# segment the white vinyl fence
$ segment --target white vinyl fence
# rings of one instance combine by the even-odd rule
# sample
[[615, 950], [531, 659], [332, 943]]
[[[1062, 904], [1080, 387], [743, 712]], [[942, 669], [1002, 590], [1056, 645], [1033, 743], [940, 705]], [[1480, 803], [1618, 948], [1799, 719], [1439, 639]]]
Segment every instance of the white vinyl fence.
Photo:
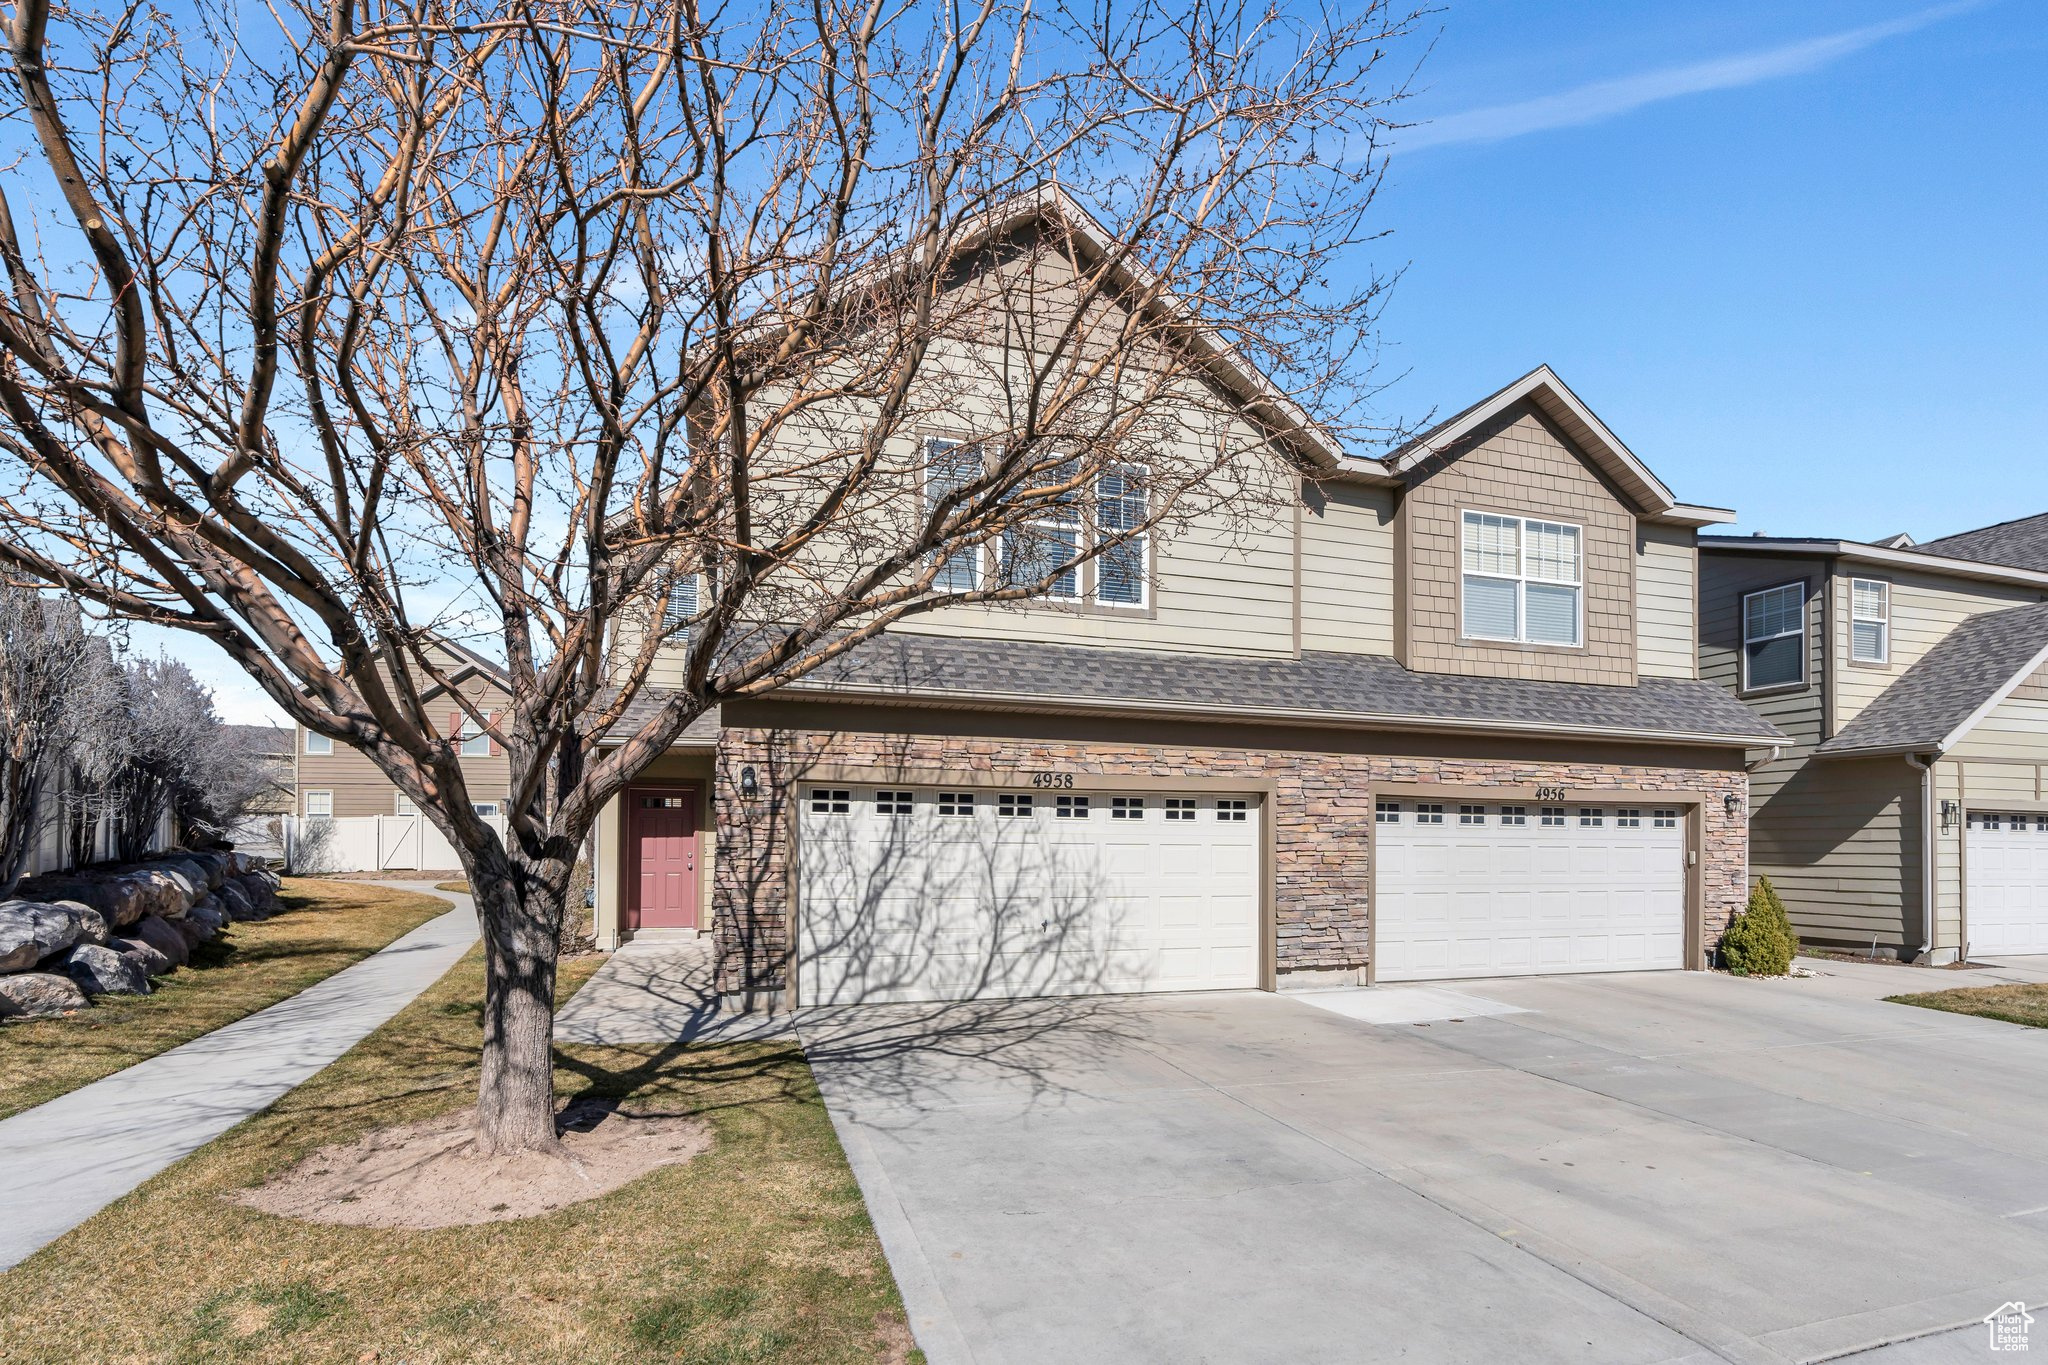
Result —
[[[371, 872], [397, 870], [459, 870], [461, 861], [446, 838], [421, 814], [345, 817], [286, 817], [284, 832], [286, 866], [294, 875], [321, 872]], [[503, 839], [505, 832], [505, 816], [500, 814], [484, 817]]]
[[[58, 778], [46, 777], [36, 815], [37, 829], [28, 849], [21, 871], [23, 876], [66, 870], [71, 866], [64, 829], [65, 786]], [[112, 813], [104, 813], [96, 821], [87, 863], [110, 860], [117, 855], [118, 823]], [[153, 851], [173, 847], [175, 831], [171, 817], [167, 814], [160, 818], [158, 827], [148, 846]]]

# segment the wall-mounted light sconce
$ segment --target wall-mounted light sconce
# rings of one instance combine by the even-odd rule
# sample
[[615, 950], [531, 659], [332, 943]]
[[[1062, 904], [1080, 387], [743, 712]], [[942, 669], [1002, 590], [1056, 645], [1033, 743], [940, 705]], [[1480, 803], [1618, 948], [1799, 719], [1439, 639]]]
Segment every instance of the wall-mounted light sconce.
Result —
[[739, 789], [743, 799], [752, 800], [759, 796], [759, 782], [756, 770], [752, 765], [744, 765], [739, 773]]
[[1960, 802], [1953, 799], [1943, 799], [1940, 806], [1940, 825], [1943, 833], [1952, 832], [1956, 827], [1960, 813]]
[[1724, 809], [1727, 816], [1731, 819], [1737, 818], [1741, 815], [1743, 801], [1740, 794], [1733, 792], [1724, 794]]

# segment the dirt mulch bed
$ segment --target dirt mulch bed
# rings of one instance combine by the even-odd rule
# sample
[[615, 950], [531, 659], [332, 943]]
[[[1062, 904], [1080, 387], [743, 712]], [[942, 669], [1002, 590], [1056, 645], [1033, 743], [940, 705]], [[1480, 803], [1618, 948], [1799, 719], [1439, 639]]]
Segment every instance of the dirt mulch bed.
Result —
[[714, 1138], [706, 1122], [688, 1115], [632, 1115], [605, 1101], [582, 1101], [566, 1106], [557, 1119], [563, 1152], [482, 1156], [474, 1150], [475, 1106], [407, 1124], [372, 1131], [353, 1140], [324, 1147], [261, 1186], [236, 1193], [235, 1201], [273, 1215], [359, 1227], [433, 1229], [529, 1218], [604, 1195], [654, 1170], [688, 1161], [708, 1150]]

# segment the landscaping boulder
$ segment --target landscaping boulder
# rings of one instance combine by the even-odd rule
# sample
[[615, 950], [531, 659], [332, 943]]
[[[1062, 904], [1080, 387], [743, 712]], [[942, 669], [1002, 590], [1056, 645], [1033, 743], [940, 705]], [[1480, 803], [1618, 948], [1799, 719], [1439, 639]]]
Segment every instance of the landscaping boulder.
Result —
[[59, 961], [64, 971], [86, 996], [106, 994], [149, 994], [148, 972], [140, 960], [104, 946], [80, 944], [67, 952]]
[[88, 1002], [78, 986], [68, 976], [42, 972], [24, 972], [0, 977], [0, 1017], [34, 1017], [54, 1015], [85, 1007]]
[[217, 890], [224, 880], [233, 873], [232, 854], [219, 850], [205, 850], [189, 855], [190, 860], [198, 864], [205, 871], [209, 890]]
[[63, 876], [46, 875], [26, 880], [21, 887], [23, 898], [45, 902], [75, 901], [92, 907], [100, 913], [110, 927], [117, 928], [132, 924], [145, 913], [141, 889], [125, 877]]
[[188, 953], [214, 937], [214, 931], [200, 921], [191, 919], [186, 915], [178, 918], [166, 921], [187, 945]]
[[0, 903], [0, 972], [21, 972], [33, 967], [42, 959], [65, 950], [78, 940], [81, 926], [79, 917], [55, 905], [30, 901], [12, 900]]
[[134, 962], [149, 978], [165, 975], [174, 969], [174, 965], [168, 956], [155, 947], [139, 938], [114, 937], [108, 945], [117, 950], [124, 958]]
[[110, 929], [105, 918], [99, 911], [88, 904], [74, 900], [56, 900], [48, 903], [72, 916], [78, 922], [78, 934], [76, 942], [80, 944], [105, 945], [110, 937]]
[[257, 920], [267, 917], [257, 898], [251, 895], [242, 881], [225, 882], [217, 895], [227, 911], [230, 918], [236, 920]]
[[144, 917], [135, 924], [133, 937], [147, 944], [166, 957], [173, 967], [184, 966], [190, 959], [190, 946], [186, 938], [165, 919], [153, 915]]
[[185, 921], [202, 927], [208, 931], [208, 938], [218, 933], [226, 927], [228, 916], [220, 901], [210, 894], [194, 904], [187, 913]]

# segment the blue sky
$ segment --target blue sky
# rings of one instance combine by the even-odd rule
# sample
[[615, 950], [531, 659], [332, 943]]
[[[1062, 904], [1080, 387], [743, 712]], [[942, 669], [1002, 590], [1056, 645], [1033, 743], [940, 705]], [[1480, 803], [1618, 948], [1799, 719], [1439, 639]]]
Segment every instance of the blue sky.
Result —
[[1392, 234], [1375, 259], [1407, 270], [1384, 313], [1383, 412], [1410, 420], [1456, 409], [1545, 360], [1685, 499], [1739, 508], [1740, 530], [1869, 538], [1907, 529], [1921, 539], [2048, 509], [2048, 80], [2048, 6], [2033, 0], [1931, 5], [1872, 0], [1686, 5], [1596, 0], [1452, 0], [1406, 117], [1431, 120], [1397, 150], [1378, 214]]

